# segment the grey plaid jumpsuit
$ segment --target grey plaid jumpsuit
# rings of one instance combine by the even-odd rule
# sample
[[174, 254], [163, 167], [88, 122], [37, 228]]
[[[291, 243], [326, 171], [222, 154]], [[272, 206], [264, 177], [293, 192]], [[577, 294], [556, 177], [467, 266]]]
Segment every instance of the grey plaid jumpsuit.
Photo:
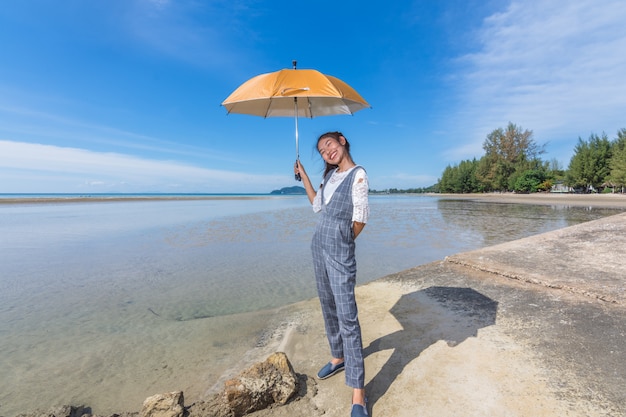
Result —
[[[328, 339], [332, 356], [336, 358], [344, 358], [346, 384], [353, 388], [364, 388], [365, 376], [361, 332], [355, 298], [356, 270], [355, 245], [352, 227], [353, 206], [352, 197], [352, 186], [356, 172], [359, 167], [355, 167], [342, 182], [333, 194], [328, 204], [324, 204], [323, 187], [322, 188], [322, 211], [311, 244], [316, 282]], [[324, 180], [326, 184], [332, 173], [329, 173]]]

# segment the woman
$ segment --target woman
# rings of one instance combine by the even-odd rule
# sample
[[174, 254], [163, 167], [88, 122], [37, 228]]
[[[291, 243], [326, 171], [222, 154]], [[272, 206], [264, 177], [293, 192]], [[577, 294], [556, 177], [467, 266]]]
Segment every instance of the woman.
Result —
[[364, 169], [354, 163], [349, 151], [350, 144], [340, 132], [329, 132], [320, 136], [317, 143], [318, 150], [326, 164], [322, 183], [316, 192], [303, 166], [297, 160], [293, 172], [300, 175], [308, 197], [315, 212], [321, 212], [321, 217], [317, 225], [311, 245], [317, 286], [332, 358], [318, 373], [319, 379], [325, 379], [342, 370], [346, 372], [346, 384], [353, 388], [351, 417], [367, 416], [364, 382], [365, 378], [362, 341], [354, 290], [356, 282], [355, 238], [361, 233], [369, 217], [368, 194], [368, 180]]

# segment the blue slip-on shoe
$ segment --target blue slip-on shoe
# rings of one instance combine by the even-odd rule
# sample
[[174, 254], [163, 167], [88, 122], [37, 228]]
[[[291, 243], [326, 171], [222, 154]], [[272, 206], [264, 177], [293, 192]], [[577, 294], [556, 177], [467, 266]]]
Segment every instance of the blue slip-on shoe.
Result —
[[331, 376], [344, 369], [345, 365], [345, 362], [339, 363], [341, 364], [334, 365], [330, 362], [329, 362], [322, 368], [320, 370], [317, 375], [319, 379], [323, 380], [324, 379], [328, 378]]
[[360, 405], [362, 404], [352, 404], [351, 415], [351, 417], [368, 417], [366, 406]]

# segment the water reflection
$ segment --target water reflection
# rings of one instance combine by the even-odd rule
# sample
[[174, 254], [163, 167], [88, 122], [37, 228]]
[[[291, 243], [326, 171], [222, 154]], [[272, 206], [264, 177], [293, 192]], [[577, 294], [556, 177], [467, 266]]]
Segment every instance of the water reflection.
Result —
[[443, 199], [427, 196], [374, 196], [370, 199], [371, 211], [370, 220], [357, 245], [357, 257], [359, 265], [359, 281], [363, 282], [429, 262], [440, 260], [450, 255], [510, 241], [546, 232], [619, 213], [623, 210], [578, 207], [508, 204], [472, 201], [464, 199]]
[[447, 224], [454, 225], [462, 229], [470, 230], [480, 235], [482, 242], [482, 246], [488, 246], [522, 238], [619, 213], [618, 210], [583, 207], [573, 207], [558, 205], [526, 205], [442, 199], [437, 201], [438, 210]]

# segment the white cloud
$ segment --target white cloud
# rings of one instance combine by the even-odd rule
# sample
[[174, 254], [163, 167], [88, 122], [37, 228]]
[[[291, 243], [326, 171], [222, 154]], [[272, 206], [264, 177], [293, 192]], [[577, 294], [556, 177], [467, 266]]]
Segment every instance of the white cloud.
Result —
[[466, 72], [462, 80], [462, 107], [456, 117], [461, 119], [468, 142], [447, 153], [454, 155], [469, 158], [475, 156], [487, 134], [499, 127], [504, 127], [510, 121], [526, 129], [533, 130], [538, 144], [548, 142], [573, 149], [579, 136], [585, 138], [592, 132], [598, 133], [605, 131], [611, 135], [624, 125], [624, 113], [626, 109], [626, 84], [623, 77], [626, 63], [626, 8], [621, 0], [581, 0], [564, 2], [536, 0], [511, 3], [508, 8], [487, 18], [477, 38], [479, 43], [478, 51], [464, 56], [460, 61]]
[[123, 152], [144, 151], [167, 155], [200, 157], [206, 160], [215, 160], [231, 162], [241, 162], [234, 156], [224, 152], [191, 145], [181, 142], [173, 142], [108, 126], [85, 122], [81, 120], [51, 112], [47, 112], [9, 104], [10, 99], [3, 96], [0, 100], [0, 134], [7, 134], [13, 141], [46, 142], [64, 142], [71, 141], [81, 147], [87, 147], [95, 145], [104, 145], [108, 148], [115, 148]]
[[291, 179], [287, 176], [275, 175], [261, 175], [210, 169], [189, 165], [177, 162], [152, 160], [116, 153], [102, 153], [81, 149], [0, 140], [0, 193], [44, 192], [80, 192], [88, 189], [92, 192], [205, 192], [209, 193], [230, 192], [256, 192], [265, 193], [281, 187]]

